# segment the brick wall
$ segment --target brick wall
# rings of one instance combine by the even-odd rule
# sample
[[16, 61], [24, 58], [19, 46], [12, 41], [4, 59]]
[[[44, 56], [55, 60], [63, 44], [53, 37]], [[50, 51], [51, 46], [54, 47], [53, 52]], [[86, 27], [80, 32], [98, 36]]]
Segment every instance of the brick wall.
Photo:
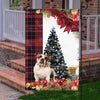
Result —
[[32, 0], [22, 0], [22, 6], [24, 10], [29, 9], [33, 8], [32, 7]]
[[[99, 12], [100, 0], [93, 0], [91, 1], [90, 1], [87, 3], [87, 9], [86, 9], [82, 11], [82, 15], [98, 15], [100, 11]], [[91, 22], [90, 27], [90, 41], [94, 42], [95, 40], [95, 18], [94, 18], [90, 20], [90, 24]], [[85, 41], [87, 40], [87, 19], [82, 19], [82, 40], [86, 40]], [[85, 50], [86, 48], [86, 42], [85, 43], [83, 42], [82, 46], [82, 50]], [[83, 4], [82, 8], [83, 6], [83, 10], [86, 6], [84, 3]], [[94, 46], [91, 47], [90, 45], [91, 50], [92, 49], [94, 49]], [[83, 2], [85, 1], [83, 0], [80, 1]], [[100, 32], [99, 33], [100, 35]]]
[[[83, 15], [93, 15], [98, 14], [99, 8], [98, 10], [99, 4], [98, 6], [99, 0], [91, 0], [93, 1], [89, 1], [87, 4], [88, 8], [87, 6], [87, 9], [82, 12]], [[83, 7], [84, 9], [86, 5], [83, 3]], [[81, 2], [85, 2], [85, 0], [81, 0]]]
[[[100, 80], [100, 59], [97, 59], [97, 60], [87, 60], [87, 61], [82, 61], [82, 68], [80, 68], [80, 73], [81, 73], [81, 75], [80, 78], [82, 81], [94, 81], [94, 80]], [[82, 72], [82, 73], [81, 73]]]
[[[82, 70], [81, 68], [80, 73], [83, 75], [79, 78], [82, 79], [82, 81], [91, 81], [100, 79], [100, 59], [94, 60], [90, 60], [90, 59], [86, 61], [84, 61], [86, 62], [82, 61]], [[87, 9], [82, 11], [82, 15], [96, 15], [100, 14], [100, 0], [93, 0], [89, 2], [88, 3], [88, 7]], [[87, 43], [86, 39], [87, 41], [87, 26], [88, 28], [87, 23], [87, 18], [83, 18], [85, 19], [82, 19], [82, 50], [86, 50], [87, 49], [86, 47]], [[89, 32], [90, 36], [90, 42], [93, 43], [94, 43], [95, 39], [95, 18], [91, 18], [93, 19], [90, 19], [90, 27], [89, 25], [90, 29], [90, 34]], [[94, 49], [95, 48], [95, 44], [92, 44], [92, 47], [90, 44], [90, 49]], [[100, 30], [98, 27], [99, 33], [99, 37], [98, 37], [100, 40]], [[83, 3], [83, 9], [87, 6]], [[100, 18], [99, 20], [99, 28], [100, 26]], [[86, 0], [81, 0], [81, 2], [85, 2], [84, 1]], [[94, 57], [96, 57], [95, 55]], [[100, 41], [99, 42], [100, 44]]]
[[51, 8], [55, 9], [54, 8], [58, 9], [62, 9], [63, 7], [63, 1], [65, 0], [45, 0], [41, 1], [43, 2], [43, 9], [53, 9]]

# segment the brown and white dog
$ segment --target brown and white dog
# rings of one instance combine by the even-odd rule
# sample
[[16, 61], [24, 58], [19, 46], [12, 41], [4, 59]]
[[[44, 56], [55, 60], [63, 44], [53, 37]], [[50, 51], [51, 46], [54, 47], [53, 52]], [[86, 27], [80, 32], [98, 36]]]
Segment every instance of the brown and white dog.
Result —
[[37, 57], [37, 61], [33, 70], [34, 72], [35, 81], [43, 80], [44, 79], [48, 81], [49, 83], [50, 79], [51, 74], [53, 77], [53, 81], [56, 82], [55, 77], [55, 72], [51, 67], [50, 69], [49, 61], [51, 58], [51, 56], [44, 55], [42, 54], [38, 54]]

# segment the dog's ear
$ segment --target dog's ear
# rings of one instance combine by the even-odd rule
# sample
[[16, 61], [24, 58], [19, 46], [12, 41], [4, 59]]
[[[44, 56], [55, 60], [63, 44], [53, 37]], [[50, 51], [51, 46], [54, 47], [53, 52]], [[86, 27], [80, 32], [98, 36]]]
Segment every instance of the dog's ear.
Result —
[[38, 53], [36, 55], [38, 59], [41, 54], [39, 53]]

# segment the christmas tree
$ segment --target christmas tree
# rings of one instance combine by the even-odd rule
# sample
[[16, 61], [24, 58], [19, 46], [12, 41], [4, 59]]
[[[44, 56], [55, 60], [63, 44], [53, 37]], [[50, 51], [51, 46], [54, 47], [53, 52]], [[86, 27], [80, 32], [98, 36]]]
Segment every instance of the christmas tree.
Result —
[[56, 73], [56, 78], [60, 78], [58, 79], [63, 78], [67, 78], [68, 75], [67, 66], [64, 60], [64, 57], [61, 49], [57, 35], [54, 27], [53, 27], [51, 32], [50, 30], [51, 33], [48, 39], [44, 52], [45, 55], [51, 55], [51, 59], [49, 63], [50, 63], [50, 67], [54, 69]]

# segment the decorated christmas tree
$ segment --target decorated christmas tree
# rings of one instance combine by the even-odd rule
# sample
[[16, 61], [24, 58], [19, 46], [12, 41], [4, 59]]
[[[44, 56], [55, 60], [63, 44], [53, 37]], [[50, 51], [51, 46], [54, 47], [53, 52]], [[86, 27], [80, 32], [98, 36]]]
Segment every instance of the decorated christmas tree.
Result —
[[50, 30], [51, 33], [48, 39], [44, 52], [45, 55], [50, 55], [51, 57], [50, 63], [50, 67], [54, 69], [56, 73], [56, 78], [60, 78], [58, 79], [63, 78], [67, 78], [68, 75], [67, 66], [64, 60], [64, 57], [62, 52], [61, 47], [59, 43], [59, 41], [54, 27], [53, 27], [51, 32]]

